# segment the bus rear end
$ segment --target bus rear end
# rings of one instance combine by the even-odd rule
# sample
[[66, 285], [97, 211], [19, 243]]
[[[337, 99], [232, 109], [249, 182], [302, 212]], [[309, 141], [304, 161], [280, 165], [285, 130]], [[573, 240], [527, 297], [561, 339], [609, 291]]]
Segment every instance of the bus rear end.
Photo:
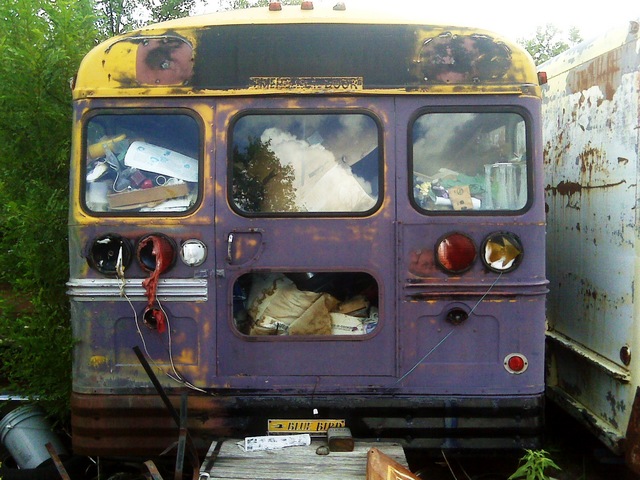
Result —
[[544, 339], [545, 271], [539, 88], [531, 59], [520, 48], [484, 31], [426, 25], [345, 11], [303, 10], [295, 6], [278, 11], [247, 10], [159, 24], [106, 42], [84, 58], [74, 91], [75, 111], [70, 229], [71, 275], [69, 287], [76, 343], [72, 402], [73, 450], [94, 455], [157, 455], [174, 442], [178, 431], [135, 351], [142, 352], [176, 409], [187, 393], [189, 428], [201, 450], [217, 438], [308, 431], [321, 434], [331, 425], [346, 425], [357, 438], [391, 438], [410, 448], [474, 449], [536, 447], [542, 429]]

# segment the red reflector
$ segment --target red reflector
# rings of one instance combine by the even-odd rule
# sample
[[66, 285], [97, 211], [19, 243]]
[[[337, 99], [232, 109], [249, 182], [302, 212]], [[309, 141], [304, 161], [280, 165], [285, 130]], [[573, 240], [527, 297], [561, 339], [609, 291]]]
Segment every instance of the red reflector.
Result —
[[506, 370], [510, 373], [516, 374], [520, 374], [527, 370], [528, 366], [528, 361], [524, 355], [518, 354], [511, 354], [504, 358], [504, 366]]
[[277, 1], [272, 1], [274, 2], [270, 2], [269, 7], [269, 11], [281, 11], [282, 9], [281, 3]]
[[307, 1], [303, 1], [301, 4], [301, 9], [304, 10], [312, 10], [314, 9], [313, 2], [308, 0]]
[[441, 239], [436, 248], [436, 259], [439, 266], [449, 273], [460, 273], [469, 269], [472, 265], [477, 255], [477, 251], [474, 243], [472, 239], [465, 235], [460, 233], [453, 233]]
[[548, 80], [547, 76], [547, 72], [541, 71], [537, 73], [539, 84], [539, 85], [543, 85], [547, 84]]
[[521, 371], [524, 367], [525, 363], [523, 359], [521, 357], [516, 356], [512, 357], [508, 360], [508, 367], [515, 371]]

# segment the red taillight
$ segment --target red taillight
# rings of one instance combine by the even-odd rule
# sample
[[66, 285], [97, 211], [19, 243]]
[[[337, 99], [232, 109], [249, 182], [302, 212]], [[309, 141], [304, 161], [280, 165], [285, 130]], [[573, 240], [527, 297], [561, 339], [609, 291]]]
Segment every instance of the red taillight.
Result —
[[273, 1], [269, 3], [269, 11], [280, 11], [282, 10], [282, 6], [280, 2], [278, 1]]
[[548, 72], [541, 71], [537, 72], [537, 73], [539, 84], [539, 85], [543, 85], [547, 84], [548, 80], [547, 73]]
[[313, 10], [314, 8], [313, 2], [309, 0], [308, 0], [301, 2], [301, 10]]
[[450, 273], [460, 273], [470, 269], [477, 255], [477, 249], [472, 239], [464, 234], [458, 233], [453, 233], [446, 236], [440, 240], [436, 247], [436, 262], [441, 268]]
[[512, 354], [506, 356], [504, 360], [504, 366], [506, 370], [510, 373], [517, 374], [521, 374], [527, 369], [528, 365], [528, 361], [524, 355], [517, 353]]
[[176, 247], [174, 242], [165, 235], [156, 233], [145, 236], [139, 240], [136, 255], [141, 267], [148, 272], [153, 272], [158, 275], [166, 271], [173, 266], [176, 256]]

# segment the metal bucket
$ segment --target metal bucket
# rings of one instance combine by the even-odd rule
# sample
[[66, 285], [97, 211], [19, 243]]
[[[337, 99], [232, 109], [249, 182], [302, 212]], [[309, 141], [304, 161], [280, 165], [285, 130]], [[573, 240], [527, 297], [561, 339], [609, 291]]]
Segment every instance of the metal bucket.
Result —
[[24, 405], [6, 414], [0, 423], [0, 440], [12, 456], [19, 468], [24, 469], [34, 469], [51, 457], [45, 445], [50, 442], [59, 456], [67, 453], [66, 448], [62, 445], [52, 429], [42, 410], [34, 405]]

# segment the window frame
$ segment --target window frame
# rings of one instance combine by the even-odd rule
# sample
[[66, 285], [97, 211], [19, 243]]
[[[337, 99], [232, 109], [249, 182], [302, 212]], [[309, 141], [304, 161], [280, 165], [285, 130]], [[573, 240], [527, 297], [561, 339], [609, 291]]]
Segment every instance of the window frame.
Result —
[[[409, 120], [407, 131], [407, 174], [409, 203], [418, 213], [429, 216], [503, 216], [507, 215], [512, 216], [521, 215], [530, 209], [534, 200], [533, 180], [534, 160], [534, 144], [533, 117], [526, 108], [516, 105], [485, 105], [481, 106], [429, 106], [418, 109], [414, 112]], [[519, 209], [512, 210], [502, 209], [456, 210], [452, 209], [444, 210], [429, 210], [420, 206], [416, 200], [414, 192], [414, 130], [416, 122], [424, 115], [433, 114], [481, 114], [483, 113], [501, 113], [518, 115], [524, 120], [526, 156], [525, 154], [526, 172], [527, 198], [525, 204]]]
[[[358, 217], [369, 217], [379, 211], [384, 200], [385, 191], [384, 144], [384, 135], [383, 124], [375, 113], [367, 109], [361, 108], [350, 109], [346, 108], [329, 109], [323, 106], [297, 109], [285, 108], [249, 108], [238, 113], [230, 119], [227, 134], [227, 187], [226, 192], [228, 204], [233, 212], [244, 218], [335, 218]], [[362, 211], [331, 211], [309, 212], [248, 212], [239, 208], [235, 201], [233, 193], [234, 182], [233, 169], [234, 129], [240, 119], [250, 116], [296, 116], [301, 117], [306, 115], [323, 116], [356, 115], [364, 115], [372, 120], [377, 129], [378, 169], [377, 185], [378, 191], [377, 199], [370, 209]]]
[[[81, 148], [79, 163], [80, 184], [78, 193], [81, 209], [89, 215], [96, 217], [134, 217], [138, 218], [153, 217], [185, 217], [190, 215], [198, 209], [202, 203], [204, 194], [205, 134], [204, 122], [197, 112], [187, 107], [131, 107], [105, 108], [99, 107], [89, 111], [82, 119], [80, 136]], [[88, 129], [92, 120], [100, 116], [121, 116], [147, 115], [168, 116], [185, 116], [194, 120], [198, 134], [197, 152], [198, 168], [197, 194], [196, 199], [191, 207], [182, 211], [167, 211], [145, 212], [133, 210], [123, 210], [95, 211], [88, 207], [87, 200], [87, 171]]]

